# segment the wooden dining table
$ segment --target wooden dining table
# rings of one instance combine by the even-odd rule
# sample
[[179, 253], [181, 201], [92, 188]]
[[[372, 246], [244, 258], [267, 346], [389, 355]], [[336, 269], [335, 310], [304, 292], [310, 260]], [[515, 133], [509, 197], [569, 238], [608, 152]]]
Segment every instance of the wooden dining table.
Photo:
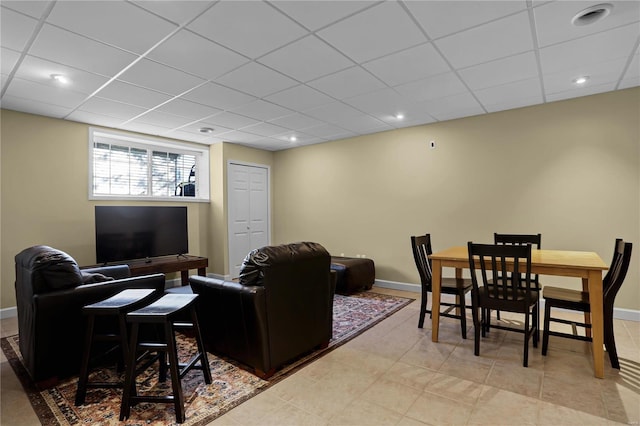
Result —
[[[604, 352], [603, 345], [604, 341], [603, 308], [603, 289], [602, 272], [609, 268], [596, 252], [556, 250], [542, 250], [532, 249], [531, 258], [531, 270], [532, 274], [574, 277], [581, 278], [583, 290], [589, 292], [591, 308], [590, 320], [592, 327], [591, 332], [592, 338], [594, 370], [595, 376], [599, 378], [604, 378]], [[432, 341], [437, 343], [438, 339], [440, 308], [440, 292], [442, 272], [442, 267], [451, 267], [455, 268], [456, 277], [462, 277], [462, 269], [469, 269], [468, 247], [464, 246], [456, 246], [434, 253], [430, 256], [432, 263]]]

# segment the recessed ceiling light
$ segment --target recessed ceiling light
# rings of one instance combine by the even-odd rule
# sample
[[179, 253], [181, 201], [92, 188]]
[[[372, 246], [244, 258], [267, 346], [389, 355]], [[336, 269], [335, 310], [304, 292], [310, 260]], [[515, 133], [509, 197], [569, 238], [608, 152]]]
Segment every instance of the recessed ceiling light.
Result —
[[399, 120], [403, 120], [404, 119], [404, 115], [401, 113], [399, 113], [395, 115], [395, 118]]
[[581, 85], [586, 83], [589, 79], [589, 77], [587, 76], [581, 76], [576, 78], [572, 81], [576, 84]]
[[592, 24], [602, 20], [608, 16], [613, 8], [613, 5], [608, 3], [604, 3], [589, 7], [579, 12], [573, 17], [571, 22], [575, 26], [583, 26]]
[[202, 133], [209, 134], [214, 132], [214, 128], [208, 127], [203, 127], [198, 130]]
[[59, 74], [51, 74], [51, 76], [50, 77], [56, 82], [60, 84], [67, 84], [71, 81], [68, 78], [63, 75]]
[[290, 136], [289, 139], [291, 142], [295, 142], [297, 141], [297, 137], [295, 136]]

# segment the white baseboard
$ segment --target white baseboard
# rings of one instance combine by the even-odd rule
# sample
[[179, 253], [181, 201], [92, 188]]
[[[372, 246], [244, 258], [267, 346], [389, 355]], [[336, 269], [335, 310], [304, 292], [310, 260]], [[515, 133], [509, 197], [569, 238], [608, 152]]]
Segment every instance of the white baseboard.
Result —
[[[399, 282], [376, 279], [374, 285], [379, 287], [411, 292], [421, 293], [421, 286], [417, 284]], [[614, 318], [623, 320], [640, 322], [640, 310], [634, 310], [622, 308], [614, 308]], [[544, 300], [542, 300], [540, 308], [542, 313], [544, 309]], [[470, 304], [470, 295], [467, 293], [467, 303]]]
[[14, 317], [18, 316], [17, 315], [17, 307], [13, 306], [15, 307], [12, 307], [0, 309], [0, 319], [4, 319]]

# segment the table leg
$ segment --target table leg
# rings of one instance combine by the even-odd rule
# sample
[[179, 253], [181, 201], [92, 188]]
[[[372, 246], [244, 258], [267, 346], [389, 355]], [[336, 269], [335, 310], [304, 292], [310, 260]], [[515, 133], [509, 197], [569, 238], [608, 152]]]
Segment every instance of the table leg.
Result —
[[[582, 279], [582, 283], [583, 291], [585, 292], [589, 292], [589, 290], [588, 279], [584, 278]], [[591, 324], [591, 316], [590, 312], [585, 312], [584, 315], [584, 322], [587, 324]], [[589, 328], [585, 328], [585, 335], [588, 337], [592, 337], [592, 330]]]
[[589, 271], [588, 284], [591, 312], [592, 336], [594, 368], [596, 378], [604, 378], [604, 349], [603, 351], [604, 335], [603, 306], [603, 293], [602, 274], [599, 269], [594, 271]]
[[441, 261], [437, 259], [432, 259], [432, 309], [431, 307], [432, 314], [432, 342], [438, 342], [439, 321], [440, 307], [440, 291], [441, 283], [442, 265]]
[[189, 284], [188, 277], [189, 271], [187, 270], [182, 270], [181, 273], [181, 282], [182, 286], [190, 285]]
[[206, 268], [198, 268], [198, 270], [197, 271], [199, 276], [206, 276]]
[[[455, 313], [460, 316], [461, 314], [461, 310], [460, 308], [461, 302], [460, 298], [457, 294], [456, 296], [456, 302], [458, 305], [455, 309]], [[456, 279], [462, 279], [462, 269], [460, 268], [455, 268], [455, 275]]]

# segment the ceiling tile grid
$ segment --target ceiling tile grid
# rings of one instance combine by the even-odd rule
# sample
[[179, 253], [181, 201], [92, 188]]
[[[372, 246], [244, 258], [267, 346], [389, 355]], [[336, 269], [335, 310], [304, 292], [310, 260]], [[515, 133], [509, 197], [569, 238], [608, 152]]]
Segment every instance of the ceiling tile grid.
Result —
[[[178, 1], [28, 1], [0, 0], [1, 108], [208, 144], [224, 141], [269, 150], [279, 150], [370, 133], [522, 107], [640, 86], [640, 1], [537, 0], [415, 1], [408, 0]], [[590, 25], [573, 25], [574, 17], [588, 8]], [[581, 76], [588, 77], [582, 86], [574, 82]], [[201, 127], [214, 127], [214, 132], [202, 133]], [[66, 77], [65, 83], [54, 75]]]

